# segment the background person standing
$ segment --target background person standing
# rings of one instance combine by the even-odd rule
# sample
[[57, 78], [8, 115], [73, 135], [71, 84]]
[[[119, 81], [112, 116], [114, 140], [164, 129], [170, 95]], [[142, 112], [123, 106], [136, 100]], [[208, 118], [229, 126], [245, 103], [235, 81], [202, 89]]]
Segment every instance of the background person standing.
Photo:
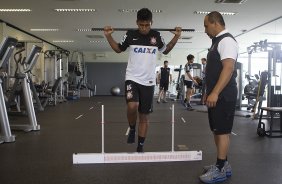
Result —
[[164, 61], [164, 66], [160, 68], [160, 70], [158, 76], [160, 82], [159, 93], [159, 94], [157, 102], [158, 103], [162, 102], [161, 101], [161, 99], [163, 103], [167, 103], [166, 97], [166, 93], [168, 89], [169, 85], [172, 81], [172, 76], [170, 68], [168, 66], [168, 61]]
[[204, 105], [205, 105], [206, 95], [206, 78], [205, 80], [206, 76], [206, 62], [207, 62], [206, 58], [202, 58], [201, 60], [202, 66], [202, 77], [201, 75], [202, 81], [202, 85], [201, 94], [202, 92], [201, 99], [201, 104]]

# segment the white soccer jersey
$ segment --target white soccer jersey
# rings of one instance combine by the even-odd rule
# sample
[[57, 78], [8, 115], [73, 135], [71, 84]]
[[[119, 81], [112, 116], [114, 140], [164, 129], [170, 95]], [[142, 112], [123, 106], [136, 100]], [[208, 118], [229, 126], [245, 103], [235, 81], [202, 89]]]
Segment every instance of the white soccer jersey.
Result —
[[128, 30], [122, 41], [119, 45], [119, 48], [124, 52], [128, 47], [130, 48], [125, 80], [131, 80], [142, 85], [149, 86], [155, 85], [156, 81], [156, 75], [155, 71], [157, 58], [157, 51], [162, 52], [167, 48], [159, 32], [152, 30], [146, 35], [140, 34], [138, 30]]
[[187, 73], [188, 71], [193, 78], [193, 68], [192, 64], [186, 64], [184, 68], [185, 74], [185, 80], [188, 81], [192, 81], [189, 77]]

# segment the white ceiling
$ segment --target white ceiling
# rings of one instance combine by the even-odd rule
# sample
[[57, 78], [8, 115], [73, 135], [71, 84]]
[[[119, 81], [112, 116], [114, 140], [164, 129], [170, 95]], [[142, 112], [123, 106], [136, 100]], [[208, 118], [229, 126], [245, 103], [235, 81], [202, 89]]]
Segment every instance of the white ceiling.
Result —
[[[31, 33], [50, 42], [54, 40], [74, 40], [74, 43], [57, 43], [55, 44], [67, 50], [84, 51], [108, 51], [110, 48], [107, 43], [90, 43], [89, 40], [104, 40], [104, 38], [96, 39], [87, 38], [86, 35], [103, 35], [103, 32], [77, 32], [76, 28], [83, 28], [102, 27], [109, 25], [116, 27], [132, 28], [136, 27], [136, 13], [120, 13], [117, 9], [138, 9], [143, 7], [147, 7], [151, 9], [161, 9], [163, 13], [157, 13], [153, 15], [153, 28], [173, 28], [178, 25], [184, 28], [193, 28], [199, 31], [204, 31], [203, 23], [204, 15], [197, 15], [193, 12], [197, 10], [206, 11], [218, 10], [216, 11], [239, 12], [234, 16], [224, 16], [227, 29], [235, 36], [241, 34], [243, 30], [249, 30], [265, 23], [279, 17], [279, 19], [261, 27], [237, 37], [237, 39], [240, 44], [241, 52], [245, 51], [247, 46], [256, 41], [267, 39], [270, 41], [277, 41], [282, 42], [282, 21], [281, 16], [282, 0], [248, 0], [243, 4], [220, 4], [214, 3], [214, 0], [140, 0], [46, 0], [1, 0], [1, 8], [29, 8], [33, 11], [26, 13], [0, 13], [0, 19], [10, 23], [28, 32], [33, 28], [57, 28], [61, 31], [55, 32], [33, 32]], [[183, 33], [182, 36], [192, 36], [191, 40], [181, 40], [178, 42], [193, 42], [191, 43], [177, 43], [176, 48], [190, 49], [199, 52], [209, 47], [211, 41], [205, 33], [195, 33]], [[70, 13], [66, 12], [60, 13], [54, 11], [55, 8], [93, 8], [97, 10], [96, 12], [84, 13]], [[167, 42], [171, 39], [172, 34], [168, 32], [161, 32]], [[114, 37], [119, 42], [124, 32], [115, 32]]]

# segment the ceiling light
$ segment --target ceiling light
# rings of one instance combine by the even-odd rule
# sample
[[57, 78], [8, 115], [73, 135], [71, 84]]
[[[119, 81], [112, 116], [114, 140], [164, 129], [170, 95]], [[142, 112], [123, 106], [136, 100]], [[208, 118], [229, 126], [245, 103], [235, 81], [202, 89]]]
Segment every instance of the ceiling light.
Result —
[[196, 30], [193, 32], [198, 33], [204, 33], [206, 31], [202, 31]]
[[95, 9], [54, 9], [55, 11], [60, 12], [94, 12], [97, 10]]
[[81, 32], [89, 32], [93, 30], [89, 28], [84, 28], [80, 29], [81, 28], [77, 29], [76, 30], [76, 31]]
[[236, 12], [219, 12], [223, 15], [232, 15], [230, 16], [235, 15], [238, 13]]
[[134, 13], [138, 12], [139, 9], [118, 9], [119, 12], [124, 13]]
[[[194, 14], [205, 15], [209, 14], [211, 12], [209, 11], [194, 11]], [[218, 12], [221, 13], [223, 15], [235, 15], [238, 13], [236, 12]]]
[[59, 29], [30, 29], [30, 31], [39, 31], [46, 32], [51, 31], [49, 32], [55, 31], [59, 31]]
[[282, 35], [282, 31], [281, 33], [273, 33], [269, 32], [269, 33], [266, 32], [261, 34], [266, 35]]
[[106, 43], [108, 41], [102, 40], [97, 40], [93, 41], [88, 41], [91, 43]]
[[30, 9], [0, 9], [0, 12], [29, 12], [32, 10]]
[[205, 11], [194, 11], [194, 14], [201, 14], [199, 15], [204, 14], [209, 14], [211, 12]]
[[[118, 9], [119, 12], [124, 13], [136, 13], [140, 10], [138, 9]], [[161, 13], [164, 11], [157, 9], [152, 9], [151, 12], [154, 13]]]
[[53, 43], [73, 43], [75, 41], [71, 40], [53, 40]]
[[162, 13], [164, 11], [157, 9], [152, 9], [152, 11], [151, 9], [152, 13]]

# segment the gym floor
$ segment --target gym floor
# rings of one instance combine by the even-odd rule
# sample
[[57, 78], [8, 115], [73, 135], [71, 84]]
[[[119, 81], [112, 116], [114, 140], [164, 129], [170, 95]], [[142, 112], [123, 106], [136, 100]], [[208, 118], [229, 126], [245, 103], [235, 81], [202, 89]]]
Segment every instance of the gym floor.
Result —
[[[211, 133], [208, 126], [207, 113], [186, 110], [179, 103], [175, 102], [175, 150], [203, 150], [203, 161], [152, 163], [101, 164], [72, 165], [72, 154], [76, 152], [81, 153], [88, 153], [101, 152], [101, 104], [105, 105], [105, 152], [134, 152], [137, 146], [125, 144], [127, 126], [125, 101], [123, 97], [91, 97], [59, 104], [55, 107], [49, 107], [43, 112], [37, 113], [37, 119], [41, 127], [41, 131], [25, 133], [17, 131], [13, 132], [16, 136], [16, 142], [0, 144], [0, 184], [127, 184], [196, 184], [201, 183], [198, 179], [204, 165], [214, 164], [216, 157], [216, 152]], [[243, 184], [260, 184], [264, 183], [282, 184], [282, 152], [281, 139], [277, 138], [257, 137], [256, 130], [258, 121], [236, 115], [231, 140], [231, 145], [228, 159], [232, 165], [233, 176], [224, 183]], [[150, 125], [145, 147], [145, 151], [155, 152], [160, 151], [169, 151], [171, 144], [171, 113], [170, 109], [172, 102], [165, 104], [154, 104], [154, 112], [150, 117]], [[23, 122], [23, 118], [10, 118], [10, 121]]]

